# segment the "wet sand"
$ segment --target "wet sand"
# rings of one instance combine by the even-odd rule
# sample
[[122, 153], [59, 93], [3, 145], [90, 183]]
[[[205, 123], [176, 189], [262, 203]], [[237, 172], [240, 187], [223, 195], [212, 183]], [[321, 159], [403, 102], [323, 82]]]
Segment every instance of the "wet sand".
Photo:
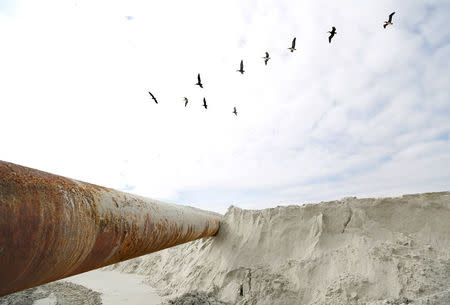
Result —
[[137, 305], [156, 305], [161, 303], [161, 299], [153, 288], [143, 283], [144, 276], [133, 274], [128, 274], [111, 271], [96, 270], [88, 272], [64, 279], [64, 281], [68, 281], [88, 288], [101, 293], [101, 297], [103, 305], [128, 305], [132, 304]]
[[157, 305], [161, 303], [161, 299], [153, 288], [143, 283], [144, 276], [133, 274], [129, 274], [112, 271], [105, 271], [95, 270], [44, 285], [19, 292], [0, 298], [0, 305], [75, 305], [79, 304], [88, 305], [131, 305]]

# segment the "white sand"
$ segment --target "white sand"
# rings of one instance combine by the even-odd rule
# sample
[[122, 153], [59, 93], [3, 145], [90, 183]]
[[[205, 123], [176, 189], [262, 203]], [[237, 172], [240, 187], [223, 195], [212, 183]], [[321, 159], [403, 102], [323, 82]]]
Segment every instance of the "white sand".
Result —
[[33, 304], [34, 305], [56, 305], [57, 303], [57, 299], [53, 292], [48, 297], [41, 299], [36, 300]]
[[4, 296], [0, 298], [0, 305], [72, 305], [76, 304], [89, 305], [101, 305], [102, 303], [100, 293], [94, 291], [86, 287], [69, 282], [60, 281], [50, 283], [32, 288]]
[[234, 304], [254, 304], [281, 305], [294, 304], [317, 305], [331, 304], [335, 305], [364, 304], [370, 305], [393, 304], [406, 304], [412, 301], [414, 305], [450, 305], [450, 192], [410, 195], [396, 198], [366, 199], [349, 198], [337, 201], [299, 206], [289, 206], [253, 211], [230, 207], [224, 218], [219, 234], [215, 237], [182, 245], [119, 264], [107, 268], [147, 275], [147, 281], [160, 290], [160, 294], [168, 298], [174, 298], [186, 292], [201, 291], [210, 293], [222, 300]]
[[[156, 305], [161, 303], [161, 299], [153, 288], [143, 283], [144, 276], [135, 274], [128, 274], [110, 271], [95, 270], [64, 279], [63, 281], [67, 281], [84, 286], [98, 292], [102, 293], [101, 297], [103, 305]], [[34, 305], [38, 305], [36, 302]]]
[[95, 270], [27, 290], [26, 290], [0, 298], [0, 305], [88, 305], [120, 305], [124, 304], [129, 305], [157, 305], [161, 303], [161, 299], [153, 288], [143, 283], [144, 278], [142, 275], [121, 273], [114, 271], [107, 271]]
[[[112, 304], [159, 304], [161, 300], [152, 288], [142, 283], [144, 279], [162, 295], [165, 301], [181, 296], [174, 304], [220, 304], [215, 298], [230, 304], [245, 305], [287, 305], [291, 304], [316, 305], [407, 305], [450, 305], [450, 192], [428, 194], [408, 195], [396, 198], [366, 199], [348, 198], [338, 201], [298, 206], [288, 206], [262, 210], [244, 210], [234, 207], [230, 207], [223, 220], [219, 234], [215, 237], [189, 243], [108, 267], [101, 271], [93, 271], [8, 296], [0, 300], [0, 304], [30, 304], [22, 301], [34, 300], [34, 305], [54, 305], [56, 296], [57, 304], [67, 305], [75, 304], [100, 305], [100, 297], [105, 305]], [[132, 274], [121, 274], [116, 271], [128, 272]]]

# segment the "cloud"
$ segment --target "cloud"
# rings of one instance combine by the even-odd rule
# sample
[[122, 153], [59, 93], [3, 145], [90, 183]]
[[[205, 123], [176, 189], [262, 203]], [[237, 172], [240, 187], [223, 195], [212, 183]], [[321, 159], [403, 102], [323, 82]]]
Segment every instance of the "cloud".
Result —
[[16, 1], [12, 0], [2, 0], [0, 3], [0, 16], [3, 15], [10, 16], [15, 14], [17, 7]]
[[[327, 1], [323, 2], [263, 1], [211, 3], [207, 1], [140, 2], [82, 1], [35, 1], [21, 0], [14, 17], [0, 16], [2, 47], [0, 51], [0, 100], [3, 115], [0, 126], [3, 131], [0, 159], [111, 187], [125, 189], [141, 195], [222, 210], [229, 203], [253, 208], [298, 201], [332, 199], [340, 196], [390, 194], [442, 189], [449, 185], [447, 162], [450, 106], [449, 83], [450, 30], [443, 26], [450, 16], [447, 1], [393, 3], [388, 1], [365, 3]], [[395, 10], [394, 25], [385, 30], [381, 24]], [[338, 33], [330, 45], [327, 39], [331, 26], [336, 26]], [[236, 70], [241, 58], [245, 62], [246, 74], [242, 77]], [[292, 54], [287, 51], [293, 37], [297, 37], [297, 51]], [[197, 73], [201, 73], [205, 89], [194, 87]], [[152, 91], [161, 103], [156, 106], [149, 98], [147, 90]], [[267, 50], [272, 58], [266, 68], [262, 58]], [[208, 100], [208, 111], [201, 107], [203, 96]], [[183, 96], [187, 96], [191, 102], [184, 108]], [[239, 111], [237, 119], [232, 113], [234, 105]], [[125, 14], [133, 17], [133, 23], [123, 18]]]

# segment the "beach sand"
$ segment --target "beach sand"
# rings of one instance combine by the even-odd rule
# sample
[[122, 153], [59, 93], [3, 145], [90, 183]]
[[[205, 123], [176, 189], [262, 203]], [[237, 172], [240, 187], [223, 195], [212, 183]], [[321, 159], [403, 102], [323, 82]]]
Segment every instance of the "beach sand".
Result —
[[[102, 304], [152, 305], [160, 303], [182, 305], [226, 304], [249, 305], [288, 305], [292, 304], [313, 305], [450, 305], [450, 192], [407, 195], [391, 198], [363, 198], [349, 197], [341, 200], [311, 204], [284, 206], [261, 210], [246, 210], [231, 206], [223, 218], [219, 232], [215, 237], [198, 240], [46, 285], [0, 299], [0, 304], [42, 305], [67, 304], [97, 305]], [[21, 303], [7, 302], [17, 295], [22, 295]]]
[[0, 298], [0, 305], [76, 305], [80, 304], [87, 305], [148, 305], [156, 305], [161, 303], [161, 299], [153, 288], [143, 283], [144, 276], [135, 274], [128, 274], [112, 271], [94, 270], [58, 281], [20, 292]]
[[107, 268], [146, 275], [149, 284], [160, 289], [160, 295], [167, 301], [187, 293], [202, 292], [230, 304], [284, 305], [291, 304], [316, 305], [381, 305], [385, 304], [450, 305], [450, 192], [408, 195], [391, 198], [363, 198], [349, 197], [341, 200], [311, 204], [284, 206], [261, 210], [245, 210], [231, 206], [224, 217], [217, 236], [181, 245], [115, 265]]

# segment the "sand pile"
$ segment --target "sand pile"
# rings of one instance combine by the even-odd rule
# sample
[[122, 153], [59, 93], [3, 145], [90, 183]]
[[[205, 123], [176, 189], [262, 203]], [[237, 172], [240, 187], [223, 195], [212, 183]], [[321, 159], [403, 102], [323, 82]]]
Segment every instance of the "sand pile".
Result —
[[2, 297], [0, 299], [0, 305], [76, 305], [101, 305], [102, 303], [100, 293], [94, 291], [83, 286], [68, 282], [58, 281], [22, 291]]
[[193, 292], [189, 293], [186, 293], [179, 297], [168, 301], [167, 304], [172, 305], [201, 305], [205, 304], [210, 305], [229, 305], [226, 303], [222, 302], [213, 296], [211, 293], [209, 294], [202, 292]]
[[[107, 305], [160, 305], [161, 299], [154, 290], [143, 282], [144, 276], [136, 274], [126, 274], [113, 271], [95, 270], [66, 278], [65, 279], [5, 296], [0, 298], [0, 305]], [[209, 305], [222, 305], [212, 303]], [[200, 293], [196, 299], [200, 299]]]
[[189, 292], [201, 292], [232, 304], [316, 304], [446, 304], [450, 304], [450, 192], [415, 195], [406, 195], [398, 198], [364, 199], [348, 198], [338, 201], [298, 206], [285, 206], [262, 210], [243, 210], [232, 206], [228, 209], [219, 233], [215, 238], [201, 240], [169, 249], [109, 267], [127, 272], [135, 272], [147, 275], [148, 282], [162, 293], [168, 301]]

